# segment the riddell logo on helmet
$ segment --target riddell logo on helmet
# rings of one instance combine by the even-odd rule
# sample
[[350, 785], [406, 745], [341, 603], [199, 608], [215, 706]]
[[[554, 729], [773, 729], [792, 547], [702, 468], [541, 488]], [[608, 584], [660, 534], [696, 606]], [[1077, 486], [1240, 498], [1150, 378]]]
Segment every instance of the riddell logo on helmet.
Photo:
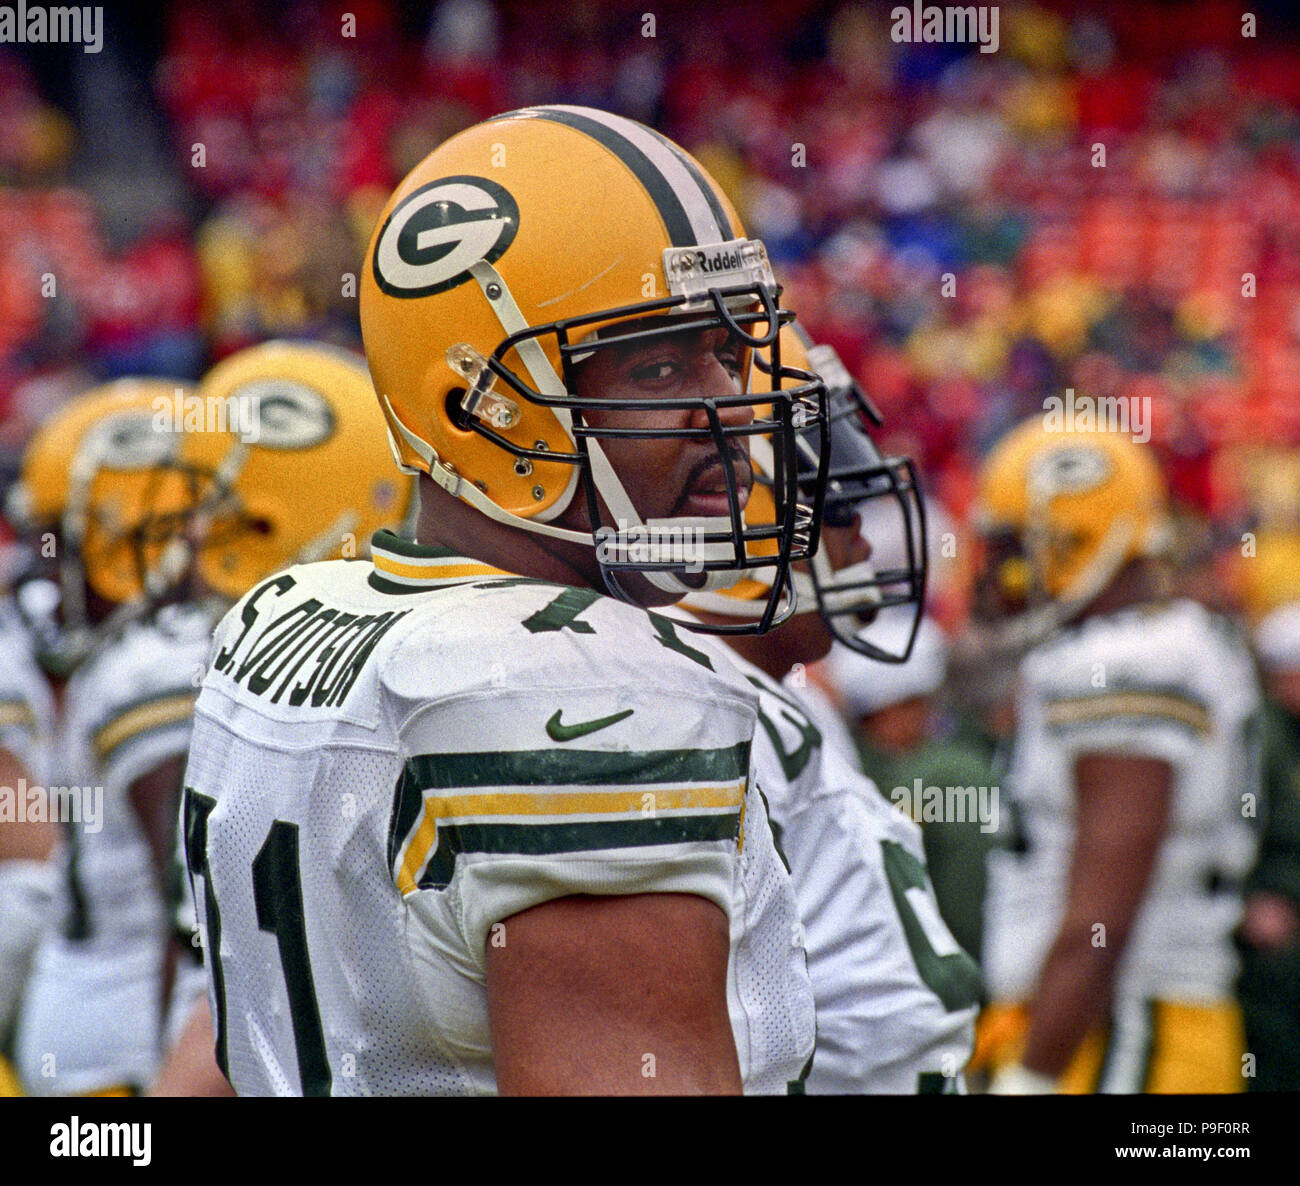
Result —
[[699, 246], [666, 248], [663, 253], [663, 265], [670, 292], [675, 295], [684, 295], [692, 302], [705, 298], [709, 289], [724, 287], [729, 282], [746, 286], [764, 284], [775, 287], [775, 282], [763, 246], [759, 241], [742, 239]]
[[386, 219], [376, 239], [372, 265], [374, 279], [383, 293], [400, 298], [415, 298], [438, 294], [470, 280], [474, 264], [496, 262], [514, 240], [519, 224], [518, 206], [511, 194], [497, 183], [481, 177], [455, 175], [421, 187], [399, 202]]
[[734, 250], [725, 250], [711, 253], [700, 251], [695, 254], [697, 268], [706, 273], [712, 273], [737, 270], [741, 268], [742, 264], [739, 252]]

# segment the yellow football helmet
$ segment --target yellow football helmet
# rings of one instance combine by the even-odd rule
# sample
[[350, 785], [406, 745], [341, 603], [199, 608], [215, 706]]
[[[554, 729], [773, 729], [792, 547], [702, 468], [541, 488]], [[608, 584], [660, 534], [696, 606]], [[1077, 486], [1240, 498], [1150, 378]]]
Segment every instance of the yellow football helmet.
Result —
[[[6, 515], [28, 542], [34, 566], [20, 578], [15, 600], [35, 638], [38, 656], [53, 674], [66, 674], [88, 651], [113, 609], [158, 593], [179, 575], [171, 569], [171, 537], [210, 493], [209, 476], [179, 467], [180, 442], [178, 409], [191, 389], [181, 380], [126, 378], [95, 388], [70, 401], [40, 427], [24, 451], [19, 478], [9, 492]], [[54, 571], [38, 560], [54, 560]]]
[[[441, 145], [408, 175], [387, 203], [371, 241], [363, 273], [360, 307], [367, 356], [397, 458], [407, 473], [422, 472], [488, 517], [516, 528], [593, 547], [610, 591], [622, 597], [617, 574], [637, 571], [658, 588], [678, 593], [733, 583], [746, 568], [781, 573], [816, 549], [816, 505], [797, 496], [794, 440], [799, 429], [826, 429], [824, 391], [815, 380], [757, 399], [745, 391], [722, 399], [651, 401], [578, 398], [576, 368], [602, 348], [689, 330], [724, 328], [742, 345], [742, 373], [758, 351], [778, 361], [779, 292], [761, 242], [746, 238], [731, 203], [692, 157], [654, 131], [628, 119], [589, 108], [549, 106], [511, 112], [471, 128]], [[643, 518], [601, 446], [619, 436], [712, 440], [726, 475], [729, 514], [688, 520]], [[730, 460], [735, 442], [765, 434], [774, 437], [774, 510], [766, 524], [745, 523]], [[693, 585], [680, 579], [681, 563], [637, 559], [636, 541], [658, 528], [696, 530], [703, 575]], [[710, 428], [596, 429], [583, 415], [598, 408], [643, 412], [659, 406], [706, 412]], [[558, 522], [577, 497], [585, 497], [592, 529], [577, 531]], [[722, 426], [716, 410], [735, 406], [755, 409], [752, 423]]]
[[[787, 381], [797, 384], [817, 375], [827, 386], [831, 431], [823, 523], [838, 527], [849, 526], [870, 501], [887, 500], [899, 509], [897, 542], [904, 561], [900, 569], [878, 570], [867, 560], [836, 570], [821, 546], [805, 571], [792, 572], [797, 613], [819, 612], [833, 636], [847, 647], [879, 661], [901, 663], [908, 659], [924, 607], [927, 568], [926, 521], [914, 463], [907, 457], [883, 458], [866, 431], [867, 423], [879, 427], [882, 417], [830, 345], [814, 345], [799, 324], [782, 327], [781, 365]], [[685, 605], [729, 617], [755, 617], [770, 588], [753, 577], [725, 590], [688, 595]], [[891, 645], [900, 632], [889, 631], [890, 646], [883, 646], [883, 635], [868, 628], [879, 612], [896, 609], [909, 614], [904, 646]], [[819, 443], [814, 434], [803, 434], [798, 441], [801, 480], [817, 472]], [[768, 441], [759, 439], [752, 445], [756, 472], [766, 472]], [[755, 374], [754, 390], [771, 391], [772, 373], [759, 366]], [[764, 505], [761, 494], [771, 494], [760, 480], [745, 512]]]
[[995, 597], [1015, 611], [1042, 616], [1051, 624], [1067, 621], [1093, 601], [1131, 560], [1160, 555], [1169, 543], [1168, 494], [1151, 450], [1114, 431], [1054, 431], [1038, 416], [1017, 426], [997, 444], [985, 462], [980, 475], [975, 521], [986, 551], [984, 570]]
[[260, 579], [291, 564], [366, 554], [372, 533], [383, 527], [399, 527], [412, 502], [413, 482], [395, 468], [385, 442], [383, 422], [363, 359], [346, 351], [318, 343], [272, 341], [243, 350], [218, 363], [202, 380], [195, 395], [206, 416], [224, 408], [215, 431], [185, 433], [184, 458], [192, 468], [214, 471], [221, 494], [205, 511], [196, 569], [205, 587], [231, 600], [240, 597]]

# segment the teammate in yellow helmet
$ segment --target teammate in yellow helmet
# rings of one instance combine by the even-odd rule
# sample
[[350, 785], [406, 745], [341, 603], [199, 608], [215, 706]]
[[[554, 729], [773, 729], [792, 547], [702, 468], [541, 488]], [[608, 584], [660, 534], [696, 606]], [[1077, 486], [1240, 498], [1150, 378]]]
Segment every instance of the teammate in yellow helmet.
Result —
[[[370, 536], [380, 529], [400, 527], [414, 503], [414, 482], [396, 468], [364, 359], [348, 351], [314, 342], [272, 341], [238, 351], [211, 368], [193, 395], [197, 415], [220, 413], [221, 431], [187, 434], [183, 454], [188, 465], [217, 472], [220, 493], [205, 508], [190, 538], [195, 553], [194, 570], [197, 587], [229, 604], [261, 580], [289, 566], [324, 559], [368, 556]], [[202, 949], [195, 945], [198, 923], [186, 905], [180, 912], [181, 944], [171, 952], [183, 952], [173, 1028], [175, 1044], [150, 1085], [151, 1093], [165, 1095], [227, 1095], [231, 1089], [214, 1057], [212, 1023], [206, 1000], [186, 1001], [185, 988], [202, 990], [202, 982], [185, 984]]]
[[198, 466], [216, 466], [225, 496], [205, 511], [204, 534], [195, 572], [205, 588], [233, 602], [266, 575], [292, 564], [330, 558], [365, 556], [371, 535], [382, 526], [400, 524], [413, 499], [413, 483], [398, 471], [388, 447], [364, 360], [351, 352], [320, 343], [272, 341], [240, 351], [217, 364], [204, 377], [194, 396], [202, 408], [228, 407], [227, 433], [189, 434], [186, 439], [186, 457]]
[[103, 634], [109, 615], [148, 596], [147, 584], [164, 578], [169, 527], [194, 509], [209, 493], [209, 476], [187, 472], [177, 463], [181, 437], [171, 429], [189, 387], [175, 380], [126, 378], [98, 387], [70, 401], [41, 426], [24, 451], [19, 478], [9, 493], [6, 515], [23, 537], [33, 563], [16, 584], [16, 607], [31, 629], [38, 659], [55, 678], [65, 678]]
[[1020, 425], [995, 447], [982, 470], [976, 522], [985, 548], [979, 609], [991, 631], [1027, 652], [1019, 666], [1015, 729], [1002, 809], [1004, 846], [990, 855], [983, 963], [993, 1003], [982, 1019], [977, 1059], [993, 1071], [994, 1091], [1219, 1092], [1242, 1090], [1242, 1029], [1232, 990], [1237, 965], [1230, 938], [1240, 913], [1240, 881], [1251, 862], [1256, 840], [1244, 804], [1256, 792], [1258, 691], [1249, 652], [1230, 626], [1194, 602], [1164, 598], [1157, 559], [1166, 539], [1166, 492], [1151, 451], [1118, 431], [1058, 431], [1044, 417]]

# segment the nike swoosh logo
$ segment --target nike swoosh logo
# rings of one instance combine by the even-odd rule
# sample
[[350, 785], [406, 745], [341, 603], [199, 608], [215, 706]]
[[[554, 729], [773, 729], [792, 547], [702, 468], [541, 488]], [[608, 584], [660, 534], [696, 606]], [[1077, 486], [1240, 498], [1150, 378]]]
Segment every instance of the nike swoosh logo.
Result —
[[629, 709], [605, 717], [582, 723], [567, 725], [561, 723], [562, 710], [558, 710], [546, 723], [546, 730], [550, 738], [558, 742], [566, 742], [613, 725], [633, 715], [634, 709]]

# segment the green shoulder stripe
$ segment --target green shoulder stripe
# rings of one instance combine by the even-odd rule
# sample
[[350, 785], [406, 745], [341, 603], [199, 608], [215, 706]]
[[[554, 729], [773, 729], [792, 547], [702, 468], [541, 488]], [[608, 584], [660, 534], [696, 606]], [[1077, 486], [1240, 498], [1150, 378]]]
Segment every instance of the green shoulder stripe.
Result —
[[395, 595], [425, 594], [431, 591], [429, 586], [404, 585], [391, 581], [382, 576], [376, 571], [372, 570], [367, 577], [367, 583], [375, 590], [386, 594]]
[[727, 840], [734, 842], [739, 834], [740, 812], [720, 814], [588, 822], [567, 821], [559, 825], [471, 823], [439, 826], [437, 845], [417, 883], [420, 889], [444, 889], [454, 876], [456, 856], [461, 853], [489, 853], [499, 855], [538, 855]]
[[419, 755], [408, 760], [402, 779], [414, 791], [485, 787], [531, 786], [616, 786], [702, 782], [734, 782], [748, 774], [750, 741], [723, 748], [633, 751], [618, 752], [565, 749], [429, 754]]
[[401, 536], [389, 528], [381, 528], [372, 535], [372, 549], [378, 548], [408, 557], [420, 559], [439, 558], [448, 558], [458, 555], [454, 549], [435, 545], [422, 545]]

